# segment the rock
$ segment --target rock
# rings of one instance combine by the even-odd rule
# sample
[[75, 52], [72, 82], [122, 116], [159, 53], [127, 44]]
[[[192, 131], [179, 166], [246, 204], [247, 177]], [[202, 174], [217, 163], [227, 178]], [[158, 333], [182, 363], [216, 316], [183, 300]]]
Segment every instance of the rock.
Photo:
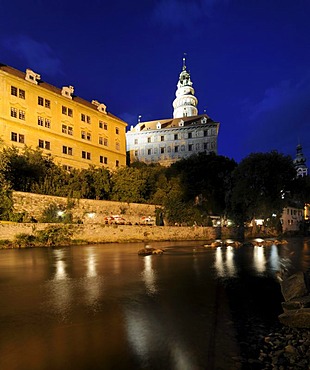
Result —
[[153, 255], [157, 255], [162, 254], [165, 252], [161, 249], [154, 249], [152, 252]]
[[281, 291], [285, 301], [289, 301], [295, 298], [304, 296], [308, 293], [307, 289], [303, 272], [299, 272], [295, 274], [280, 282], [281, 287]]
[[223, 244], [219, 241], [215, 241], [211, 243], [211, 247], [218, 247], [222, 245]]
[[164, 251], [161, 249], [157, 249], [149, 247], [144, 247], [146, 248], [141, 249], [138, 251], [138, 255], [146, 256], [151, 255], [156, 255], [163, 254]]
[[285, 346], [285, 349], [284, 347], [285, 352], [292, 354], [296, 354], [297, 351], [295, 347], [289, 344], [290, 345]]
[[282, 302], [282, 307], [284, 311], [285, 312], [302, 308], [310, 308], [310, 295], [307, 295], [307, 296], [296, 298], [286, 302]]
[[281, 323], [290, 327], [303, 328], [310, 328], [310, 308], [304, 308], [296, 310], [291, 310], [279, 315], [279, 319]]

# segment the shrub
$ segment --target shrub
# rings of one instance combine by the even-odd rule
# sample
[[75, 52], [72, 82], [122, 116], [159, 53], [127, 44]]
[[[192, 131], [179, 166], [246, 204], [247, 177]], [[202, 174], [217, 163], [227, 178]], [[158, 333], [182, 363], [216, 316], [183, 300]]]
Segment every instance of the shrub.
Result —
[[49, 226], [43, 230], [37, 230], [36, 233], [36, 240], [42, 244], [46, 246], [50, 246], [61, 245], [69, 243], [73, 234], [72, 230], [68, 227], [64, 226]]

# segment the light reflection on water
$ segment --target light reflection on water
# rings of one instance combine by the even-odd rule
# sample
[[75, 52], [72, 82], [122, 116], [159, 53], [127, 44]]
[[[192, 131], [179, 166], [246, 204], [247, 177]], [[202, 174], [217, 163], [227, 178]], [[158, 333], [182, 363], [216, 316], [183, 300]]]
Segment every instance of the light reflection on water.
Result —
[[[273, 277], [279, 269], [306, 269], [310, 267], [310, 254], [309, 241], [296, 241], [283, 246], [235, 248], [227, 247], [208, 249], [199, 244], [181, 243], [157, 244], [167, 250], [164, 255], [140, 257], [137, 253], [141, 246], [132, 244], [104, 245], [56, 249], [18, 250], [0, 251], [0, 295], [3, 302], [0, 306], [0, 357], [5, 369], [20, 370], [88, 369], [167, 369], [175, 370], [212, 369], [217, 363], [217, 359], [210, 360], [214, 354], [214, 346], [220, 346], [217, 352], [227, 361], [232, 357], [228, 354], [231, 343], [226, 341], [222, 334], [231, 331], [226, 325], [229, 321], [228, 306], [225, 300], [220, 300], [220, 306], [226, 313], [226, 320], [216, 320], [216, 305], [219, 295], [219, 283], [222, 279], [238, 281], [239, 277], [253, 276], [259, 279], [263, 276]], [[224, 324], [219, 336], [215, 330], [214, 321]]]

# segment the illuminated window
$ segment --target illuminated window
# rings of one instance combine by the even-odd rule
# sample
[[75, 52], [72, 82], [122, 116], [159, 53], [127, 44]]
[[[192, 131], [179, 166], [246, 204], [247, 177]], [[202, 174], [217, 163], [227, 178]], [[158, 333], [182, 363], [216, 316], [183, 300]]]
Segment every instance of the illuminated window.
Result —
[[50, 128], [51, 123], [50, 120], [50, 119], [45, 118], [45, 126], [46, 128]]
[[48, 141], [40, 140], [39, 138], [39, 146], [38, 144], [39, 148], [40, 148], [48, 150], [50, 150], [50, 142]]
[[72, 126], [68, 126], [68, 135], [71, 135], [72, 137], [73, 133], [73, 127]]
[[38, 116], [38, 125], [43, 126], [44, 122], [44, 121], [43, 117]]
[[62, 133], [68, 134], [67, 133], [67, 126], [63, 124], [62, 127]]
[[25, 90], [19, 89], [19, 98], [24, 99], [25, 99]]
[[151, 137], [148, 137], [147, 140], [148, 143], [151, 143]]
[[12, 107], [11, 108], [11, 117], [17, 118], [17, 109]]
[[25, 111], [21, 110], [19, 110], [19, 119], [24, 120], [25, 120]]
[[81, 119], [84, 123], [86, 119], [85, 117], [85, 114], [81, 114]]
[[91, 119], [90, 116], [86, 116], [86, 121], [89, 125], [91, 123]]
[[104, 138], [104, 146], [108, 146], [108, 139], [106, 138]]

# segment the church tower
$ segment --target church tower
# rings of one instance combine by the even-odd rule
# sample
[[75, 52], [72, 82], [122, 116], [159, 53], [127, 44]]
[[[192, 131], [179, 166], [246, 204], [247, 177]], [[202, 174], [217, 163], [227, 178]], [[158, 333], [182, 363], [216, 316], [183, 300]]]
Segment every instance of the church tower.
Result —
[[175, 100], [173, 102], [173, 106], [174, 110], [173, 117], [175, 118], [190, 117], [198, 115], [198, 111], [197, 107], [198, 101], [194, 94], [194, 90], [192, 86], [193, 84], [190, 78], [190, 74], [187, 70], [185, 62], [185, 56], [183, 62], [182, 72], [180, 73], [179, 80], [177, 85], [176, 96]]
[[306, 165], [306, 159], [303, 154], [302, 149], [302, 147], [299, 143], [297, 146], [296, 153], [296, 157], [293, 162], [297, 173], [297, 176], [307, 176], [308, 172], [308, 169]]

